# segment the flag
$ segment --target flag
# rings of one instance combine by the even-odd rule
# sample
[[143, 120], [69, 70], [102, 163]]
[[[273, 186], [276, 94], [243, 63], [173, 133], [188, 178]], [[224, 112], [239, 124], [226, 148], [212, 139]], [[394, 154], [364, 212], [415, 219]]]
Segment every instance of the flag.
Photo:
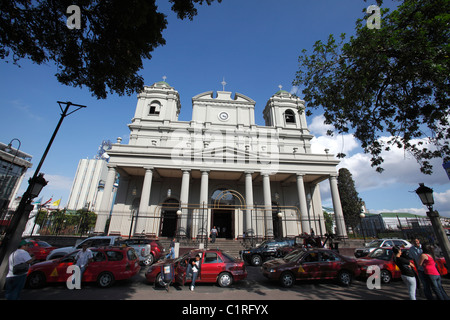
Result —
[[36, 201], [31, 204], [33, 205], [37, 205], [41, 204], [41, 203], [43, 199], [43, 197], [42, 197]]
[[52, 196], [50, 199], [41, 205], [42, 207], [48, 204], [52, 201]]
[[61, 199], [59, 199], [55, 201], [52, 203], [52, 207], [53, 206], [59, 207]]

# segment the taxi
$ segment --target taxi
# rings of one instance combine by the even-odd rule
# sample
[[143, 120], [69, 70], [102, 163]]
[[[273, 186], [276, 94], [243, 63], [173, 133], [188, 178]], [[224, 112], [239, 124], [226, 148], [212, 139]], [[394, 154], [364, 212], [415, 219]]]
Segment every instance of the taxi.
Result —
[[339, 284], [346, 286], [350, 285], [354, 277], [358, 277], [360, 271], [354, 258], [343, 256], [331, 250], [323, 248], [314, 248], [312, 249], [300, 249], [293, 251], [282, 258], [273, 260], [266, 262], [262, 265], [262, 274], [267, 278], [271, 280], [278, 280], [283, 287], [292, 287], [296, 280], [336, 279]]
[[[360, 275], [363, 279], [368, 277], [373, 273], [367, 273], [368, 266], [378, 266], [380, 269], [380, 277], [381, 283], [385, 284], [389, 283], [393, 279], [397, 279], [401, 278], [401, 271], [395, 263], [393, 259], [394, 257], [392, 247], [382, 247], [374, 249], [368, 256], [356, 259], [361, 270]], [[436, 258], [437, 268], [441, 275], [446, 275], [448, 272], [445, 266], [445, 258]], [[405, 250], [404, 252], [407, 256], [408, 252], [409, 251]], [[417, 273], [416, 267], [414, 269]], [[408, 256], [405, 257], [409, 258]], [[412, 259], [409, 260], [413, 261]]]
[[187, 267], [195, 258], [198, 254], [200, 257], [200, 271], [195, 283], [216, 283], [222, 287], [228, 287], [234, 282], [243, 280], [247, 277], [247, 273], [243, 260], [236, 259], [219, 249], [197, 249], [189, 252], [175, 259], [167, 259], [159, 261], [148, 268], [145, 274], [147, 281], [162, 287], [167, 285], [164, 281], [164, 268], [169, 269], [173, 275], [173, 281], [183, 285], [191, 281], [186, 273]]
[[[90, 262], [84, 273], [82, 280], [84, 282], [96, 282], [101, 287], [105, 288], [110, 286], [117, 280], [122, 280], [130, 278], [138, 273], [140, 269], [139, 259], [134, 249], [130, 247], [102, 247], [98, 248], [90, 248], [93, 254], [93, 262]], [[75, 257], [79, 250], [77, 250], [59, 259], [49, 260], [31, 265], [27, 275], [27, 285], [31, 288], [38, 288], [42, 287], [47, 283], [66, 282], [68, 278], [72, 275], [72, 271], [68, 273], [68, 267], [75, 264]]]

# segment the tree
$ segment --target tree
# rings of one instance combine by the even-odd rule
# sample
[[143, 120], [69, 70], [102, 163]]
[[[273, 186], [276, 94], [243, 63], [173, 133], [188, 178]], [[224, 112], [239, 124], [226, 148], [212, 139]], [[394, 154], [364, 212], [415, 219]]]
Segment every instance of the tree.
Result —
[[[444, 162], [450, 161], [449, 91], [450, 57], [450, 2], [446, 0], [405, 0], [390, 14], [388, 9], [381, 9], [381, 29], [369, 29], [364, 23], [371, 13], [356, 21], [356, 34], [345, 43], [345, 34], [341, 34], [338, 42], [331, 34], [326, 42], [317, 41], [314, 46], [314, 53], [308, 57], [304, 49], [299, 59], [300, 67], [292, 84], [304, 87], [303, 93], [310, 109], [324, 108], [325, 124], [332, 124], [339, 133], [347, 133], [352, 130], [365, 152], [371, 154], [371, 164], [379, 172], [383, 172], [381, 151], [390, 151], [391, 146], [402, 148], [413, 155], [420, 165], [420, 170], [426, 174], [431, 174], [433, 169], [430, 160], [434, 158], [443, 158]], [[379, 139], [384, 135], [391, 135], [388, 139]], [[378, 5], [382, 6], [383, 1], [377, 0]]]
[[[143, 66], [142, 59], [151, 59], [151, 53], [156, 47], [166, 44], [161, 32], [167, 27], [166, 16], [158, 11], [154, 0], [63, 0], [59, 1], [47, 0], [36, 1], [26, 0], [0, 1], [0, 58], [6, 60], [12, 56], [13, 63], [17, 64], [20, 59], [27, 58], [38, 64], [54, 61], [58, 69], [56, 76], [59, 82], [76, 87], [87, 87], [98, 98], [107, 98], [107, 91], [121, 95], [140, 91], [144, 87], [143, 78], [137, 73]], [[178, 19], [193, 18], [197, 13], [194, 3], [210, 5], [214, 0], [169, 0], [172, 4], [172, 10], [177, 13]], [[80, 10], [79, 14], [80, 28], [69, 29], [67, 24], [75, 11], [67, 12], [70, 5], [77, 5]]]
[[338, 187], [342, 209], [346, 225], [351, 226], [353, 230], [359, 223], [360, 219], [360, 215], [362, 207], [362, 200], [359, 196], [358, 192], [356, 191], [354, 181], [351, 174], [349, 170], [345, 168], [339, 169], [338, 182]]

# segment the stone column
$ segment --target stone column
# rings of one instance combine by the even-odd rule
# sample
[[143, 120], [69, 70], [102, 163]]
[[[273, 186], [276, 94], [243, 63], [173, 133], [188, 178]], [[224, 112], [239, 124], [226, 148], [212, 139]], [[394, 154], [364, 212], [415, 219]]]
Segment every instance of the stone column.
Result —
[[264, 211], [266, 226], [266, 238], [272, 239], [274, 236], [273, 230], [272, 205], [271, 193], [270, 182], [270, 178], [268, 173], [262, 173], [263, 177], [263, 185], [264, 203], [264, 207], [265, 211]]
[[337, 231], [337, 236], [347, 237], [344, 218], [338, 189], [337, 178], [337, 174], [333, 174], [335, 175], [330, 175], [329, 182], [330, 180], [330, 186], [332, 199]]
[[153, 232], [153, 228], [151, 227], [147, 230], [145, 230], [147, 225], [153, 226], [153, 220], [148, 224], [147, 219], [153, 219], [148, 217], [148, 212], [152, 182], [153, 174], [153, 168], [149, 167], [145, 167], [145, 172], [143, 185], [141, 195], [138, 214], [137, 213], [136, 222], [135, 233], [139, 234], [144, 233], [147, 231]]
[[201, 230], [197, 233], [202, 236], [207, 238], [209, 228], [208, 219], [209, 215], [208, 204], [208, 196], [209, 174], [209, 170], [201, 170], [201, 179], [200, 194], [200, 198], [199, 205], [200, 203], [199, 218], [197, 220], [200, 225], [196, 226]]
[[246, 202], [245, 223], [245, 227], [246, 235], [249, 236], [254, 236], [254, 230], [252, 224], [252, 214], [256, 219], [256, 212], [253, 212], [253, 202], [254, 204], [253, 197], [252, 172], [245, 172], [245, 192]]
[[303, 176], [305, 175], [302, 173], [297, 173], [297, 187], [298, 191], [300, 215], [302, 230], [302, 232], [306, 232], [309, 233], [310, 231], [310, 224], [308, 219], [308, 215], [307, 202], [305, 190]]
[[108, 171], [102, 198], [100, 205], [96, 223], [94, 230], [95, 233], [99, 234], [103, 234], [105, 231], [106, 223], [108, 219], [110, 211], [111, 211], [110, 202], [113, 191], [114, 184], [116, 176], [116, 165], [108, 165]]
[[178, 235], [183, 237], [187, 237], [188, 209], [187, 209], [189, 194], [189, 190], [190, 170], [188, 169], [183, 169], [182, 172], [181, 190], [180, 195], [181, 216], [179, 217], [180, 221], [180, 227], [179, 225]]

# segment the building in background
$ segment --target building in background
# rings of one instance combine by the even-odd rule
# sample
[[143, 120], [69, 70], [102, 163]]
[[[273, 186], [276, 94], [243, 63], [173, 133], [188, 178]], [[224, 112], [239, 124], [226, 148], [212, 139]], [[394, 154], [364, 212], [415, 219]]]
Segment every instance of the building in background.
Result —
[[12, 199], [15, 199], [19, 188], [24, 178], [26, 172], [32, 165], [31, 160], [32, 156], [16, 148], [12, 147], [12, 143], [7, 145], [0, 142], [0, 198], [1, 220], [4, 220], [8, 210], [13, 203]]
[[105, 183], [107, 172], [107, 162], [102, 159], [81, 159], [79, 162], [69, 196], [67, 208], [69, 210], [79, 210], [87, 207], [90, 211], [96, 212], [101, 201], [103, 194], [104, 183]]

